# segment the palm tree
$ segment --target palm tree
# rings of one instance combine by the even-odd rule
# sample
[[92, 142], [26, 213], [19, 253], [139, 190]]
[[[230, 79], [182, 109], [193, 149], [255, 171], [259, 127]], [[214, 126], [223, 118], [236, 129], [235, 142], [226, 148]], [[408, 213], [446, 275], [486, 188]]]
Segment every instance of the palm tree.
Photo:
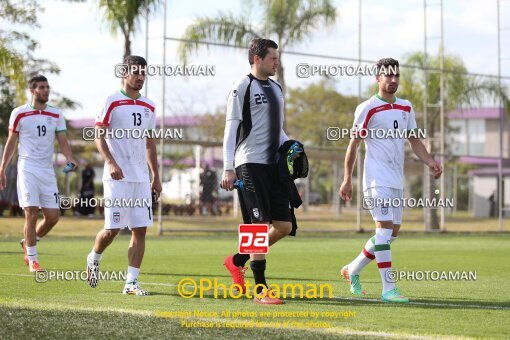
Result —
[[182, 41], [179, 47], [181, 59], [185, 61], [192, 52], [198, 50], [200, 41], [204, 40], [209, 42], [229, 44], [239, 47], [247, 47], [250, 40], [256, 37], [265, 37], [269, 39], [272, 35], [279, 45], [280, 64], [277, 70], [277, 80], [285, 89], [284, 69], [282, 63], [282, 54], [286, 48], [303, 40], [311, 34], [313, 30], [321, 25], [332, 25], [336, 19], [336, 11], [330, 0], [259, 0], [258, 9], [262, 9], [262, 19], [258, 25], [250, 23], [246, 18], [222, 13], [215, 17], [205, 17], [199, 18], [187, 28], [182, 37]]
[[124, 58], [131, 55], [131, 39], [135, 31], [141, 17], [156, 9], [160, 5], [160, 0], [99, 0], [98, 6], [103, 13], [104, 18], [109, 26], [111, 33], [116, 34], [119, 30], [124, 38]]

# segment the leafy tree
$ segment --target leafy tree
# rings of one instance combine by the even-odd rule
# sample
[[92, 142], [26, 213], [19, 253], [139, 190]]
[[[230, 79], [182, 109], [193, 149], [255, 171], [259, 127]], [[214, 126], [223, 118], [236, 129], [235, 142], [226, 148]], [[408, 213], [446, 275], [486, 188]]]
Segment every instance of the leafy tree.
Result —
[[225, 106], [219, 106], [214, 113], [208, 113], [200, 117], [200, 123], [199, 127], [202, 140], [213, 141], [221, 142], [223, 141], [225, 122]]
[[[11, 112], [14, 108], [27, 100], [26, 95], [27, 79], [38, 74], [57, 74], [61, 71], [56, 64], [48, 60], [36, 58], [34, 54], [39, 44], [27, 33], [20, 30], [25, 29], [38, 29], [37, 12], [40, 8], [38, 1], [28, 0], [13, 2], [9, 0], [0, 1], [0, 14], [3, 20], [13, 25], [17, 29], [5, 30], [0, 30], [0, 139], [5, 138], [8, 132], [7, 128]], [[61, 108], [73, 109], [80, 105], [76, 102], [63, 96], [57, 92], [52, 91], [52, 102]]]
[[99, 0], [98, 3], [99, 8], [112, 34], [121, 33], [124, 39], [124, 52], [123, 59], [131, 54], [131, 40], [136, 31], [137, 26], [141, 18], [152, 11], [157, 9], [160, 4], [160, 0]]
[[348, 138], [336, 141], [328, 140], [327, 135], [327, 131], [328, 127], [351, 128], [353, 120], [353, 113], [358, 103], [357, 97], [345, 96], [335, 91], [333, 80], [323, 80], [318, 83], [314, 83], [303, 89], [299, 88], [293, 89], [289, 89], [289, 94], [287, 102], [287, 113], [286, 117], [288, 130], [289, 135], [294, 135], [302, 141], [315, 146], [338, 147], [343, 147], [347, 146], [349, 142]]
[[259, 14], [260, 18], [256, 24], [249, 21], [248, 18], [237, 15], [220, 13], [216, 16], [197, 18], [186, 30], [182, 37], [183, 41], [179, 47], [181, 59], [186, 60], [190, 53], [199, 49], [199, 41], [203, 40], [217, 43], [230, 44], [240, 47], [246, 48], [250, 40], [256, 37], [274, 38], [279, 46], [280, 65], [277, 70], [277, 81], [285, 88], [284, 70], [282, 60], [282, 54], [288, 47], [300, 42], [311, 36], [314, 30], [324, 25], [328, 26], [334, 24], [336, 17], [336, 11], [330, 0], [259, 0], [257, 5], [250, 3], [250, 12]]
[[[335, 91], [333, 80], [323, 80], [318, 83], [314, 83], [303, 89], [289, 89], [287, 104], [287, 113], [286, 117], [289, 137], [299, 140], [306, 146], [345, 148], [349, 142], [349, 137], [337, 140], [328, 140], [328, 128], [351, 128], [353, 120], [353, 114], [358, 102], [357, 97], [343, 95]], [[327, 201], [338, 189], [333, 187], [332, 161], [314, 160], [310, 159], [310, 165], [311, 181], [310, 185], [312, 190], [320, 192], [323, 200]], [[336, 161], [343, 160], [343, 154], [339, 154]]]
[[[7, 86], [13, 87], [14, 93], [7, 94], [15, 94], [19, 102], [23, 102], [25, 99], [26, 80], [25, 73], [25, 62], [24, 53], [33, 50], [37, 43], [26, 33], [15, 30], [2, 30], [0, 32], [0, 75], [2, 82]], [[28, 28], [33, 29], [38, 27], [36, 15], [37, 5], [37, 1], [33, 0], [26, 0], [19, 3], [14, 3], [10, 0], [5, 0], [0, 2], [0, 17], [5, 21], [14, 26], [18, 25], [23, 27], [28, 26]]]

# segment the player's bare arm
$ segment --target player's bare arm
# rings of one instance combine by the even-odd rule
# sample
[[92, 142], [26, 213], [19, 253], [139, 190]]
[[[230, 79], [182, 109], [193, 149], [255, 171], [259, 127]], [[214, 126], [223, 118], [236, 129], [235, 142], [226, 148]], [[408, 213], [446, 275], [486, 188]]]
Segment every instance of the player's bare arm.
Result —
[[5, 146], [1, 164], [0, 167], [0, 190], [3, 190], [6, 186], [6, 180], [5, 171], [13, 156], [17, 141], [18, 137], [17, 133], [10, 131], [9, 132], [8, 138]]
[[67, 138], [66, 134], [62, 131], [63, 132], [57, 132], [56, 137], [59, 143], [61, 150], [62, 154], [66, 157], [66, 161], [69, 162], [73, 163], [75, 165], [75, 169], [76, 171], [78, 163], [74, 160], [72, 153], [72, 151]]
[[340, 187], [339, 192], [340, 197], [344, 200], [350, 200], [352, 197], [352, 182], [351, 184], [352, 174], [357, 155], [357, 151], [361, 140], [356, 138], [352, 138], [347, 149], [344, 165], [344, 178], [343, 182]]
[[408, 138], [408, 140], [414, 153], [427, 165], [434, 176], [437, 180], [441, 175], [443, 170], [441, 165], [433, 159], [433, 158], [428, 152], [420, 139], [415, 137]]
[[[112, 155], [104, 138], [103, 134], [99, 134], [100, 137], [95, 139], [96, 147], [97, 145], [98, 150], [109, 166], [110, 172], [112, 179], [117, 180], [123, 179], [124, 177], [122, 170], [116, 162]], [[99, 130], [104, 128], [98, 126], [94, 127]]]
[[155, 144], [153, 138], [147, 138], [146, 143], [147, 155], [147, 159], [149, 167], [151, 171], [152, 175], [151, 191], [156, 193], [158, 198], [162, 190], [162, 187], [159, 175], [157, 160], [157, 152]]

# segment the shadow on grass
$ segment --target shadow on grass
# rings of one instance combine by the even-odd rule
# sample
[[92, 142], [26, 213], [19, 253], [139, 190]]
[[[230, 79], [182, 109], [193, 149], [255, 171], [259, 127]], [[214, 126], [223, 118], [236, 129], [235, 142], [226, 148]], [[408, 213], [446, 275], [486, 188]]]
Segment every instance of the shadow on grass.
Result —
[[3, 255], [23, 255], [23, 251], [0, 251], [0, 256]]
[[[19, 251], [0, 251], [0, 256], [4, 255], [7, 256], [18, 255], [21, 257], [23, 257], [24, 253], [21, 247]], [[66, 254], [60, 253], [53, 253], [39, 252], [38, 250], [38, 256], [63, 256]]]
[[[143, 272], [144, 276], [158, 276], [181, 277], [196, 277], [209, 279], [214, 278], [231, 278], [231, 275], [227, 274], [207, 273], [192, 273], [194, 274], [188, 273], [189, 274], [183, 273], [165, 273]], [[267, 276], [267, 280], [270, 281], [276, 280], [283, 281], [302, 281], [313, 282], [324, 281], [335, 282], [337, 281], [342, 282], [344, 279], [339, 276], [338, 280], [334, 279], [330, 280], [322, 280], [319, 278], [306, 278], [284, 277], [279, 277]], [[373, 281], [365, 281], [369, 283]]]
[[285, 300], [300, 303], [317, 303], [321, 305], [344, 306], [348, 305], [353, 306], [361, 306], [386, 307], [409, 308], [438, 309], [470, 309], [477, 310], [481, 309], [486, 310], [510, 310], [510, 303], [501, 303], [490, 301], [467, 299], [462, 300], [456, 299], [437, 299], [432, 298], [428, 299], [410, 299], [410, 304], [403, 304], [382, 302], [380, 299], [370, 298], [362, 299], [364, 298], [337, 297], [329, 298], [326, 297], [322, 298], [311, 299], [289, 298]]

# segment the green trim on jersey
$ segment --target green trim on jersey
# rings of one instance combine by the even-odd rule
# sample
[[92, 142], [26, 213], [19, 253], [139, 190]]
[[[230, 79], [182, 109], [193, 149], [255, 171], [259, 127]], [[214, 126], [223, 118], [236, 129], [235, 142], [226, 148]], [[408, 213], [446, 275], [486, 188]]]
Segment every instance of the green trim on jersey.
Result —
[[[125, 96], [131, 99], [134, 99], [132, 98], [122, 89], [120, 89], [120, 92]], [[138, 99], [142, 96], [141, 95], [139, 92], [138, 95], [136, 99]]]
[[67, 130], [68, 129], [65, 129], [61, 130], [56, 130], [57, 133], [66, 132]]
[[379, 96], [379, 94], [375, 94], [375, 97], [382, 101], [384, 101], [384, 102], [392, 104], [396, 102], [397, 98], [395, 95], [394, 98], [393, 102], [390, 102], [386, 100]]

